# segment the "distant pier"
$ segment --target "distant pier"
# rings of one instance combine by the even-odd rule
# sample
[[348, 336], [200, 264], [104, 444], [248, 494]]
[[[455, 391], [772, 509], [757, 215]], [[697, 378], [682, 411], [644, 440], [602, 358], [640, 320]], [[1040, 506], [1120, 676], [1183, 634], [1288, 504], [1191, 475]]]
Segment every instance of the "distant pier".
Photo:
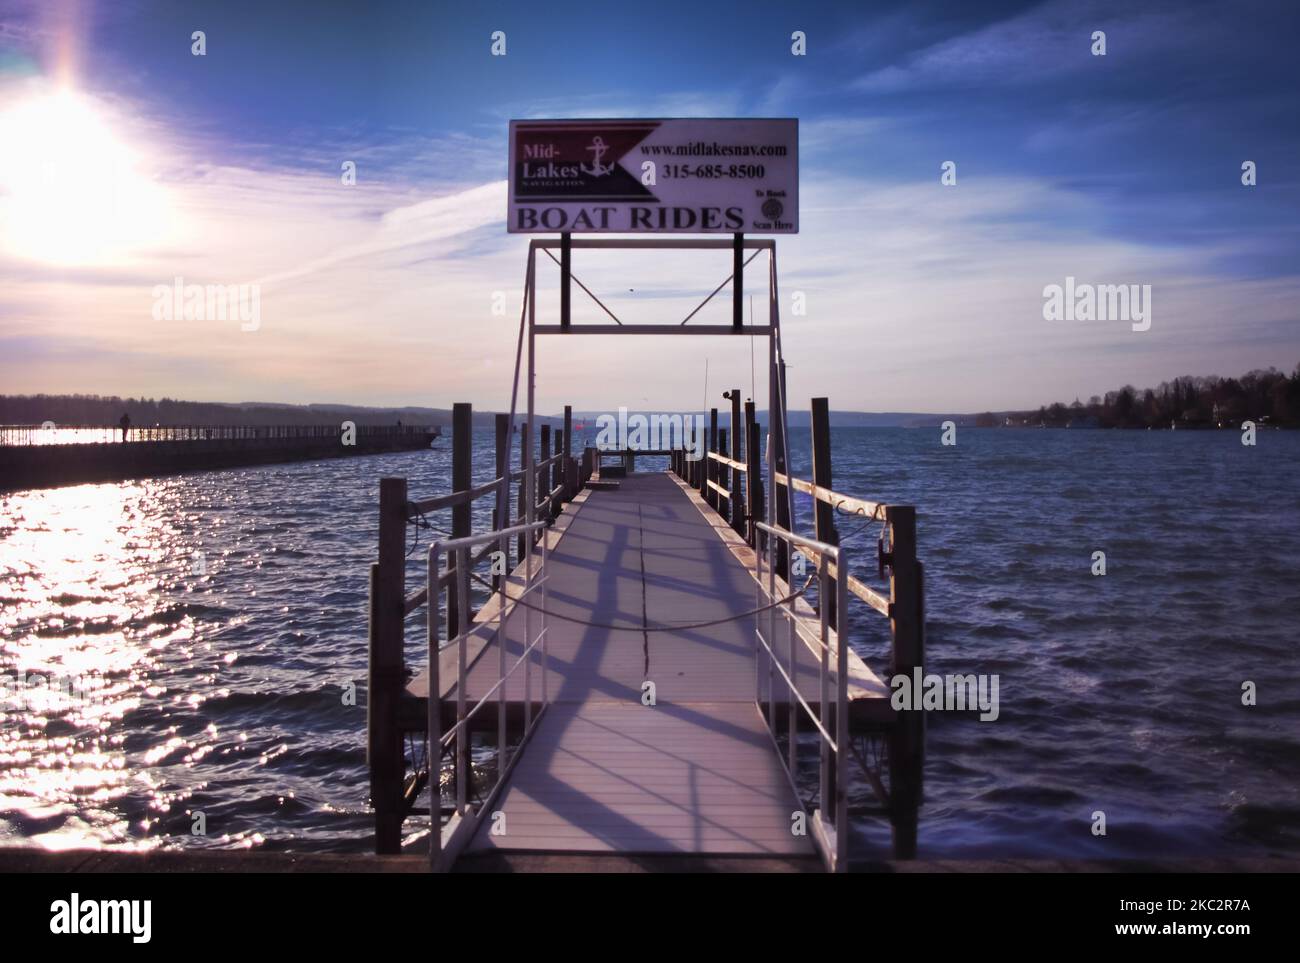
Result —
[[30, 426], [0, 426], [0, 491], [12, 491], [175, 474], [184, 472], [428, 449], [440, 433], [437, 427], [394, 425], [361, 425], [345, 428], [335, 425], [208, 426], [145, 426], [123, 429], [109, 426], [66, 427]]

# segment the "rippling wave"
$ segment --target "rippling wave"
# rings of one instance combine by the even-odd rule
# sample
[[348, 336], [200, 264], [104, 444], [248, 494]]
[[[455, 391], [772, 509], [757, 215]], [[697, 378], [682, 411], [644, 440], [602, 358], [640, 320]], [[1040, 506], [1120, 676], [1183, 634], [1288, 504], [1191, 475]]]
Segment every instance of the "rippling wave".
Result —
[[[927, 562], [928, 672], [999, 673], [1002, 714], [995, 723], [941, 712], [930, 716], [920, 848], [934, 856], [1096, 856], [1300, 852], [1300, 694], [1295, 615], [1300, 609], [1300, 532], [1295, 483], [1300, 435], [1264, 431], [1256, 448], [1242, 448], [1236, 433], [962, 430], [956, 448], [938, 445], [938, 431], [847, 429], [834, 431], [835, 488], [850, 494], [917, 505], [920, 555]], [[0, 496], [0, 668], [10, 699], [0, 732], [0, 834], [47, 847], [248, 846], [353, 851], [369, 847], [364, 699], [367, 572], [375, 551], [378, 478], [404, 474], [418, 495], [449, 489], [449, 454], [446, 450], [254, 468]], [[876, 526], [840, 518], [859, 575], [874, 580]], [[854, 615], [854, 644], [881, 673], [889, 642], [878, 618]], [[883, 845], [888, 822], [865, 812], [858, 825], [865, 845]], [[491, 433], [478, 433], [479, 481], [491, 476]], [[794, 431], [794, 471], [807, 476], [807, 432]], [[1106, 551], [1107, 575], [1089, 574], [1094, 550]], [[1091, 814], [1107, 813], [1107, 837], [1091, 835]], [[1241, 684], [1258, 686], [1258, 706], [1241, 705]], [[35, 676], [47, 684], [16, 689], [13, 680]], [[192, 832], [201, 811], [207, 834]], [[485, 499], [475, 527], [487, 526]]]

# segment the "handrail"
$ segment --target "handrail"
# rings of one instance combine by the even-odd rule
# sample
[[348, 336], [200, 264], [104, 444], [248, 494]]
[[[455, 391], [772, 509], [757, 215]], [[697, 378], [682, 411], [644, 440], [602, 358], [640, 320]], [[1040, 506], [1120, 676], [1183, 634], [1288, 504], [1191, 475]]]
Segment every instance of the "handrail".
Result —
[[807, 548], [821, 555], [826, 555], [836, 562], [840, 561], [840, 555], [845, 550], [842, 546], [834, 545], [775, 526], [762, 522], [756, 522], [759, 530], [775, 536], [802, 548]]
[[500, 486], [502, 479], [498, 477], [477, 487], [444, 495], [421, 500], [408, 502], [408, 510], [420, 514], [453, 507], [472, 502], [483, 496], [496, 493]]
[[[453, 737], [457, 737], [461, 729], [465, 727], [473, 716], [497, 693], [500, 688], [541, 640], [539, 636], [524, 649], [520, 656], [504, 675], [470, 708], [466, 711], [464, 719], [459, 721], [441, 735], [440, 745], [445, 749], [451, 742]], [[534, 591], [544, 586], [548, 579], [545, 575], [510, 600], [515, 607], [522, 604], [522, 600]], [[497, 621], [502, 617], [498, 610]]]
[[[404, 615], [408, 616], [425, 604], [428, 600], [428, 590], [426, 585], [404, 600]], [[469, 563], [471, 568], [476, 567], [490, 552], [495, 546], [489, 543], [482, 548], [479, 552], [470, 556]], [[439, 574], [439, 589], [446, 587], [454, 576], [455, 568], [448, 568]]]
[[[787, 755], [783, 761], [792, 785], [796, 786], [798, 735], [798, 703], [815, 725], [820, 745], [820, 807], [812, 813], [813, 837], [833, 872], [847, 870], [848, 845], [847, 762], [849, 751], [848, 716], [848, 619], [843, 616], [847, 600], [846, 579], [831, 576], [830, 565], [847, 574], [848, 566], [845, 549], [756, 520], [755, 531], [768, 537], [758, 539], [756, 557], [756, 605], [776, 599], [777, 541], [817, 556], [819, 602], [818, 649], [820, 655], [818, 712], [814, 713], [798, 686], [798, 645], [802, 643], [796, 624], [795, 599], [768, 609], [766, 619], [755, 619], [756, 657], [755, 702], [763, 710], [763, 673], [759, 658], [759, 647], [767, 656], [767, 714], [769, 733], [776, 746], [776, 672], [788, 687]], [[774, 647], [778, 616], [786, 619], [789, 671], [782, 667]], [[835, 652], [834, 737], [829, 730], [828, 713], [831, 697], [831, 651]], [[831, 631], [826, 600], [834, 584], [835, 610], [840, 613], [837, 631]], [[762, 628], [767, 622], [767, 638]]]
[[505, 538], [509, 538], [546, 527], [546, 521], [537, 521], [530, 523], [521, 523], [506, 528], [444, 540], [434, 543], [444, 551], [450, 552], [468, 548]]
[[791, 486], [796, 490], [813, 496], [815, 500], [831, 505], [838, 509], [849, 508], [851, 513], [866, 516], [876, 520], [884, 519], [884, 504], [842, 495], [830, 489], [825, 488], [799, 478], [793, 478], [783, 473], [775, 472], [776, 484]]
[[748, 468], [745, 463], [732, 459], [718, 452], [710, 451], [708, 457], [736, 471], [747, 474]]
[[560, 498], [566, 486], [562, 483], [555, 487], [549, 492], [536, 504], [535, 509], [538, 511], [551, 506]]
[[[816, 485], [811, 482], [779, 472], [774, 472], [776, 484], [791, 487], [795, 490], [810, 495], [816, 500], [853, 514], [861, 515], [879, 520], [884, 518], [885, 504], [843, 495], [830, 489]], [[747, 474], [749, 468], [746, 464], [715, 451], [708, 451], [708, 458], [742, 474]], [[731, 492], [717, 489], [729, 498]], [[709, 481], [710, 488], [719, 488]]]
[[[532, 471], [539, 471], [549, 467], [563, 458], [563, 453], [558, 453], [547, 458], [534, 461], [532, 467]], [[528, 468], [521, 468], [511, 472], [510, 477], [512, 481], [525, 478], [529, 470]]]
[[[847, 577], [848, 583], [846, 587], [849, 593], [864, 602], [873, 609], [887, 618], [892, 614], [889, 599], [850, 573]], [[815, 564], [819, 563], [820, 555], [814, 550], [808, 549], [808, 558]], [[838, 565], [833, 563], [830, 567], [831, 578], [838, 577]]]
[[[533, 566], [534, 536], [547, 526], [548, 520], [538, 520], [483, 533], [433, 542], [428, 551], [426, 571], [426, 597], [433, 601], [445, 581], [439, 560], [443, 553], [456, 558], [449, 590], [457, 593], [459, 626], [449, 627], [448, 647], [457, 645], [456, 722], [446, 734], [442, 733], [439, 620], [432, 615], [427, 621], [426, 644], [428, 662], [427, 749], [429, 764], [430, 808], [429, 860], [431, 871], [445, 870], [493, 802], [548, 704], [547, 606], [547, 539], [540, 539], [540, 565]], [[528, 548], [523, 567], [524, 591], [512, 597], [508, 591], [509, 579], [502, 579], [497, 590], [500, 600], [496, 613], [498, 662], [497, 680], [472, 708], [467, 706], [466, 686], [468, 671], [467, 641], [471, 633], [469, 621], [469, 561], [471, 550], [482, 545], [480, 555], [496, 546], [506, 547], [511, 538], [523, 536]], [[461, 760], [469, 760], [469, 720], [495, 695], [497, 699], [497, 779], [476, 810], [470, 805], [468, 795], [469, 772]], [[525, 721], [521, 740], [508, 762], [506, 756], [506, 682], [523, 664]], [[506, 667], [508, 619], [521, 599], [540, 588], [541, 631], [535, 635], [533, 627], [535, 605], [525, 605], [524, 648], [512, 666]], [[441, 779], [439, 772], [443, 748], [454, 741], [457, 761], [454, 772], [455, 810], [447, 827], [441, 827]], [[531, 667], [539, 645], [541, 668], [541, 710], [533, 717]]]
[[[717, 451], [708, 452], [712, 468], [703, 475], [683, 471], [680, 462], [674, 469], [688, 487], [698, 486], [702, 496], [736, 528], [755, 551], [759, 602], [788, 593], [801, 566], [811, 561], [822, 584], [816, 607], [803, 600], [773, 608], [756, 626], [756, 698], [776, 744], [777, 689], [784, 684], [793, 695], [786, 699], [791, 734], [786, 767], [797, 795], [800, 791], [795, 776], [798, 715], [807, 713], [823, 750], [821, 795], [832, 821], [819, 812], [816, 830], [818, 847], [831, 868], [842, 867], [845, 857], [839, 794], [827, 793], [826, 773], [836, 770], [850, 753], [856, 757], [873, 789], [889, 811], [895, 851], [901, 858], [914, 858], [916, 850], [916, 816], [921, 799], [924, 721], [920, 713], [894, 712], [887, 731], [889, 785], [887, 790], [879, 773], [836, 734], [832, 735], [829, 717], [815, 715], [798, 686], [800, 670], [807, 674], [807, 649], [824, 660], [849, 658], [850, 643], [835, 629], [850, 630], [847, 600], [851, 595], [888, 620], [890, 640], [889, 672], [910, 677], [924, 659], [924, 567], [916, 556], [916, 507], [855, 498], [777, 470], [770, 445], [763, 476], [788, 495], [775, 495], [779, 504], [763, 523], [753, 516], [763, 513], [751, 498], [738, 510], [749, 531], [726, 506], [738, 496], [737, 483], [754, 472]], [[833, 534], [835, 513], [882, 523], [879, 559], [882, 577], [888, 568], [887, 588], [875, 588], [853, 574], [841, 552], [825, 553], [823, 544], [788, 530], [794, 503], [784, 519], [780, 509], [796, 491], [813, 497], [817, 532]], [[826, 454], [829, 445], [824, 403], [820, 443], [814, 426], [814, 477], [830, 480], [829, 465], [816, 463], [819, 448]], [[789, 657], [775, 639], [781, 621], [789, 637]], [[732, 490], [720, 484], [723, 464], [732, 469]], [[855, 700], [861, 697], [855, 679], [840, 680]], [[831, 712], [830, 693], [823, 693], [820, 712]], [[833, 768], [827, 754], [836, 754]]]

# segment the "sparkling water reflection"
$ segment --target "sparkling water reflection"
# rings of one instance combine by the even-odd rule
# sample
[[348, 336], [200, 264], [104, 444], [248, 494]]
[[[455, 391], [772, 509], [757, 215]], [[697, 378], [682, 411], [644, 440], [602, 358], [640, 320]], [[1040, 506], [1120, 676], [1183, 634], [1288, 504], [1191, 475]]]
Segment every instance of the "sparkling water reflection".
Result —
[[[1001, 673], [1002, 712], [996, 724], [940, 715], [930, 723], [920, 847], [931, 855], [1125, 856], [1157, 853], [1300, 852], [1300, 679], [1294, 625], [1300, 606], [1300, 521], [1294, 509], [1300, 434], [1268, 432], [1247, 452], [1232, 433], [965, 431], [951, 450], [925, 431], [836, 430], [834, 444], [837, 489], [918, 505], [920, 556], [927, 562], [930, 670]], [[404, 474], [419, 495], [448, 490], [449, 451], [434, 451], [237, 470], [0, 496], [0, 668], [11, 702], [0, 725], [0, 840], [52, 847], [240, 846], [355, 851], [369, 846], [364, 696], [367, 572], [375, 547], [378, 478]], [[874, 580], [874, 529], [843, 521], [859, 574]], [[863, 615], [856, 644], [878, 670], [887, 644], [882, 627]], [[1260, 704], [1253, 713], [1241, 707], [1237, 690], [1246, 677], [1259, 683]], [[478, 433], [477, 482], [490, 474], [491, 432]], [[884, 845], [884, 821], [864, 815], [860, 827], [867, 845]], [[1090, 836], [1088, 815], [1106, 809], [1111, 830], [1105, 841]], [[1109, 574], [1100, 580], [1087, 574], [1094, 547], [1108, 552]], [[795, 471], [806, 473], [807, 433], [795, 431]], [[418, 661], [421, 631], [412, 621], [408, 653]], [[54, 685], [14, 688], [17, 678], [41, 677]], [[193, 834], [201, 812], [207, 835]], [[410, 556], [414, 578], [423, 553]]]

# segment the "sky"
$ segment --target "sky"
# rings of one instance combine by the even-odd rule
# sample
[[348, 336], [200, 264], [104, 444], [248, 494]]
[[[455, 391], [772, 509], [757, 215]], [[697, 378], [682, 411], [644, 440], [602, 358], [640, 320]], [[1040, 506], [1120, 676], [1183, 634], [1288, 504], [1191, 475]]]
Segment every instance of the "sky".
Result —
[[[1300, 362], [1299, 8], [1293, 2], [1031, 2], [535, 4], [391, 3], [0, 0], [0, 393], [75, 392], [203, 400], [509, 407], [528, 238], [505, 233], [508, 120], [520, 117], [798, 117], [800, 128], [800, 233], [777, 238], [781, 317], [792, 407], [817, 394], [837, 409], [956, 412], [1028, 408], [1188, 374], [1231, 374]], [[588, 338], [544, 338], [538, 357], [539, 410], [686, 409], [763, 381], [764, 344], [729, 338]], [[626, 322], [677, 322], [731, 273], [729, 253], [578, 253], [574, 273]], [[1151, 285], [1150, 329], [1120, 321], [1044, 320], [1045, 286], [1082, 283]], [[257, 285], [259, 324], [157, 318], [155, 290], [179, 277], [192, 284]], [[556, 318], [558, 270], [542, 259], [538, 320]], [[575, 322], [603, 320], [600, 309], [575, 291]], [[730, 301], [720, 295], [696, 320], [728, 322]], [[506, 33], [506, 56], [492, 56], [492, 32]], [[1255, 186], [1242, 184], [1243, 162], [1255, 163]], [[1105, 32], [1106, 54], [1094, 55], [1094, 31]], [[946, 161], [955, 164], [956, 184], [940, 182]], [[803, 56], [791, 50], [795, 30], [807, 38]]]

